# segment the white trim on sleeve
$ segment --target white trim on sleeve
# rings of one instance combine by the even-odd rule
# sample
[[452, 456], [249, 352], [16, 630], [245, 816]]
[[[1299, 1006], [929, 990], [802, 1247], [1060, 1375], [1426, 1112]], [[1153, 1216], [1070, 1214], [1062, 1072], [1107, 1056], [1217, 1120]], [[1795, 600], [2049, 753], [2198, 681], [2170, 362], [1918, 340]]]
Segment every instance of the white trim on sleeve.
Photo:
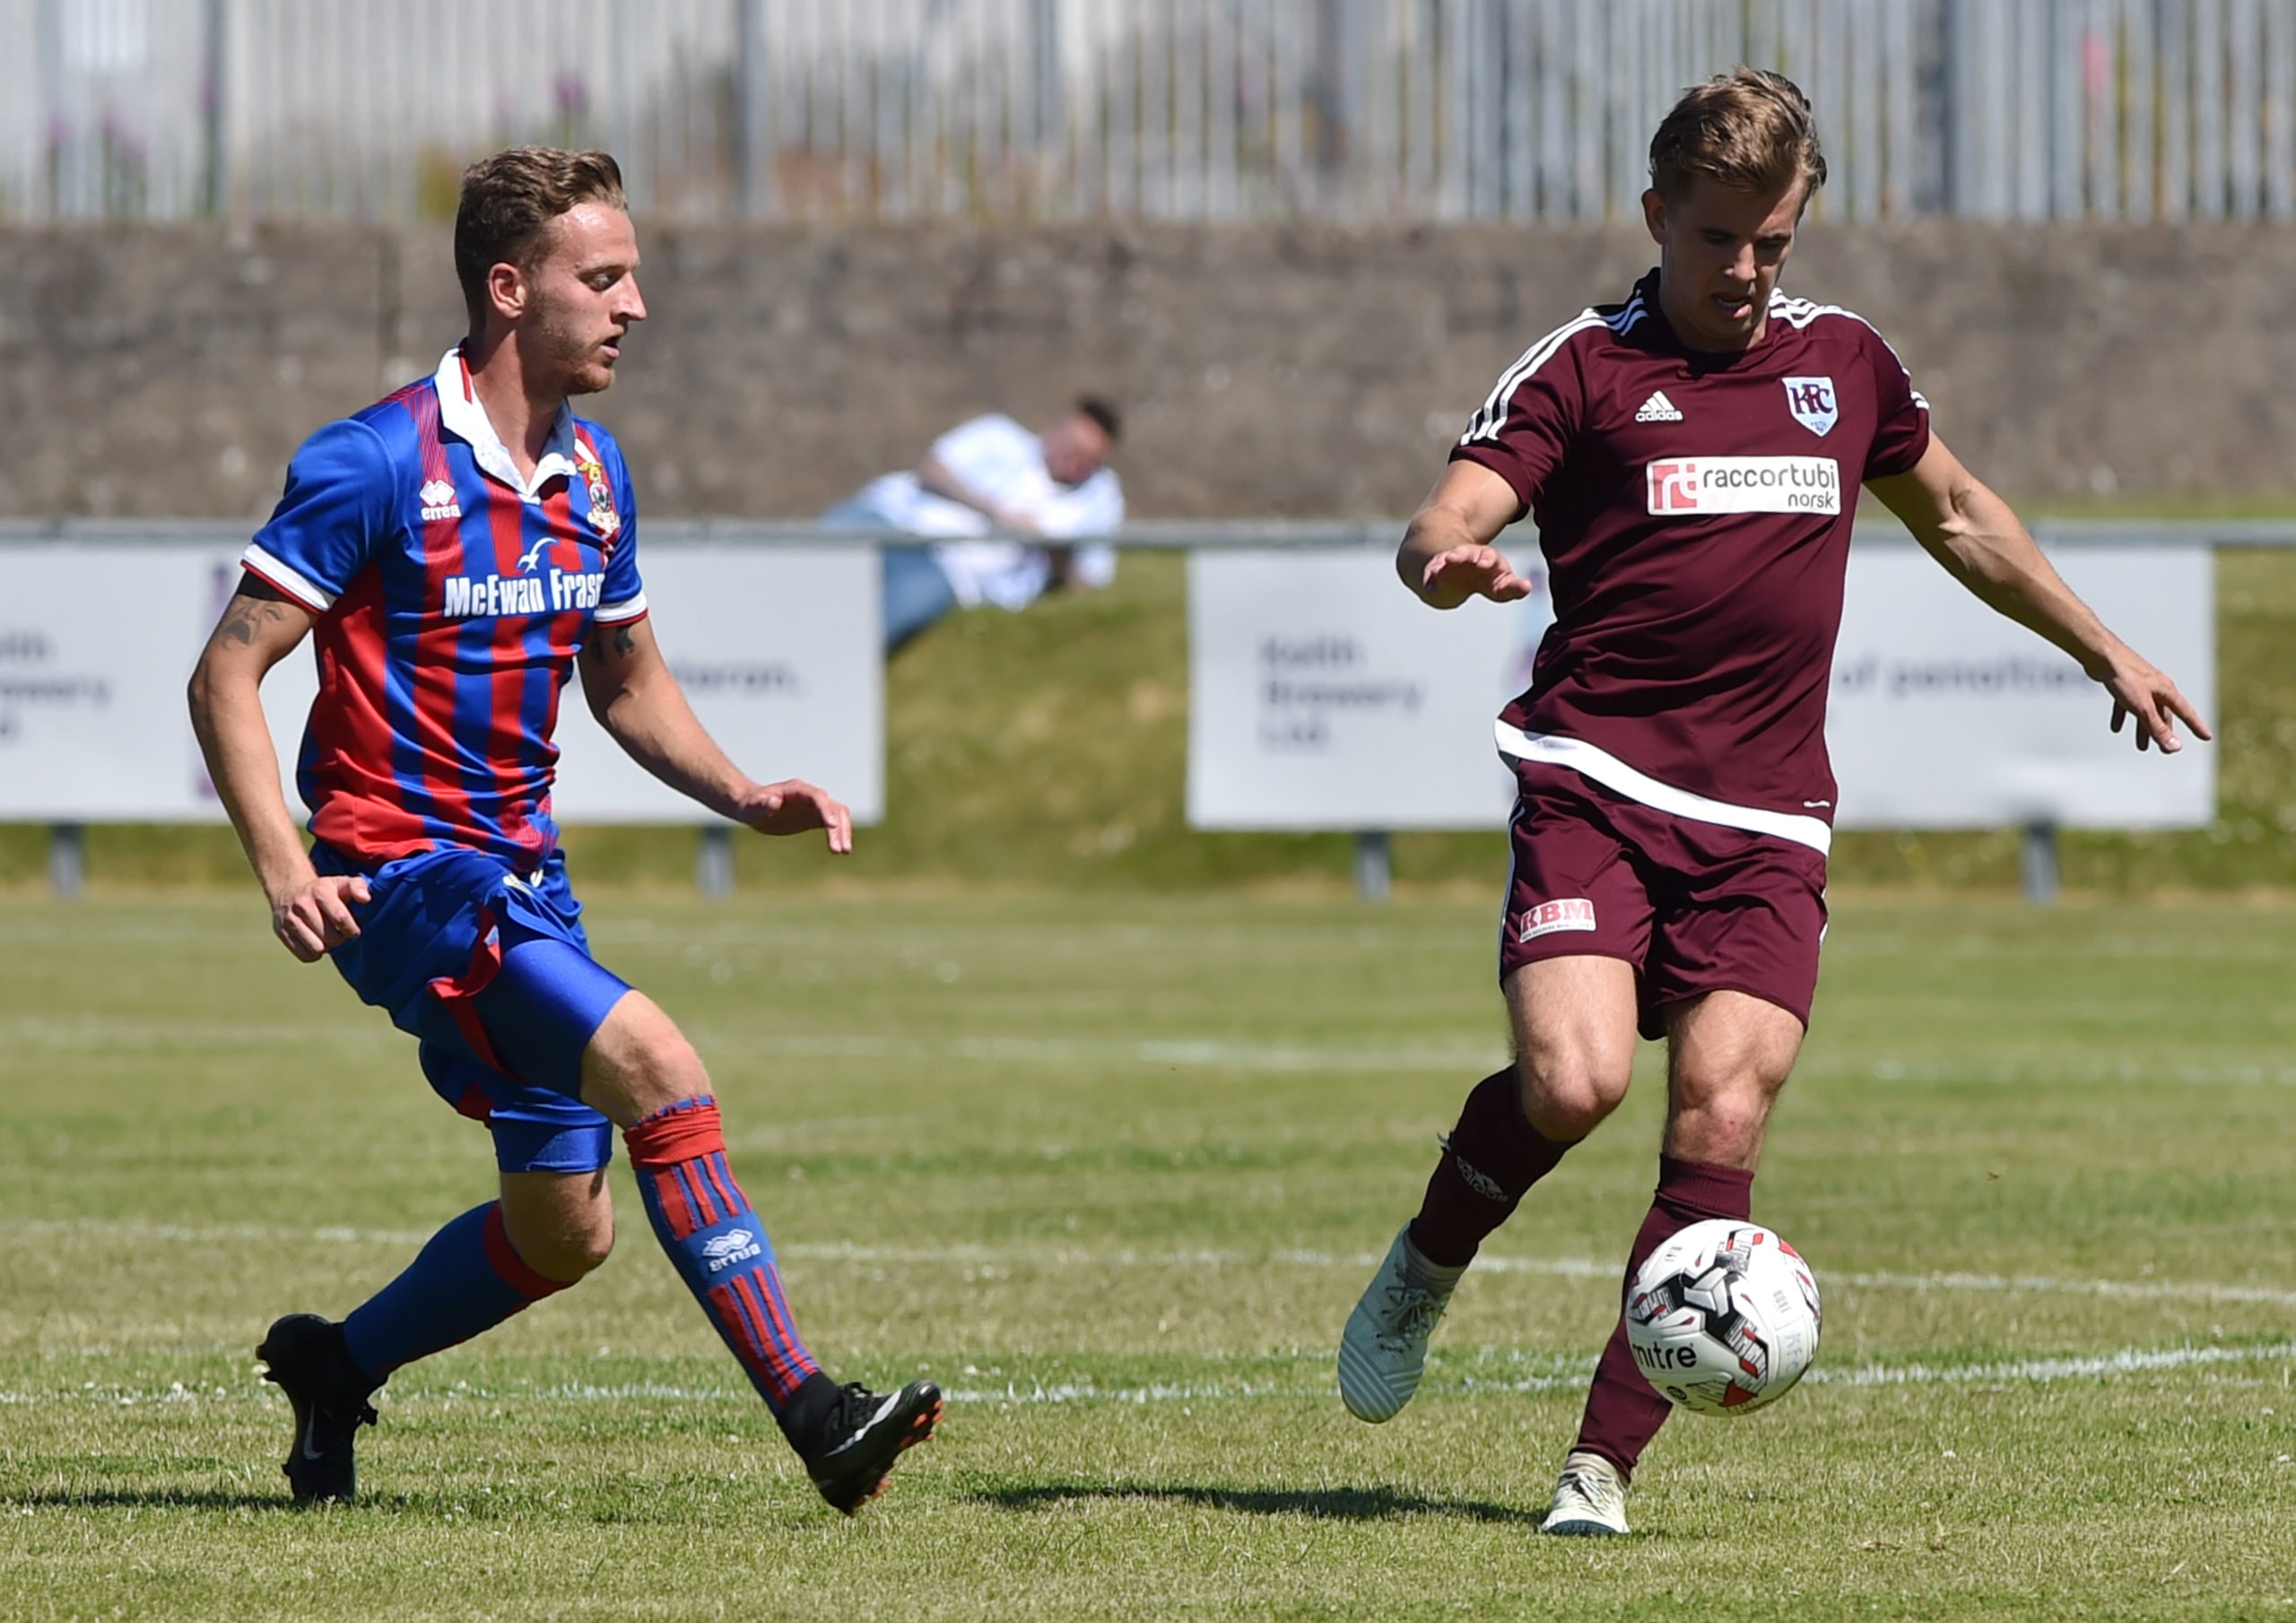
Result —
[[602, 605], [594, 612], [594, 621], [597, 623], [617, 623], [639, 618], [648, 612], [648, 605], [642, 590], [638, 595], [623, 602]]
[[336, 602], [336, 595], [323, 590], [303, 575], [252, 541], [240, 557], [242, 565], [294, 597], [304, 606], [318, 613], [325, 613]]
[[1561, 735], [1531, 733], [1500, 720], [1493, 726], [1499, 754], [1511, 760], [1533, 760], [1566, 767], [1636, 802], [1675, 816], [1785, 839], [1829, 855], [1832, 829], [1822, 819], [1737, 805], [1715, 800], [1657, 781], [1591, 743]]
[[1578, 332], [1608, 324], [1590, 308], [1571, 322], [1548, 334], [1529, 348], [1501, 376], [1482, 407], [1477, 410], [1457, 444], [1463, 447], [1485, 440], [1497, 441], [1512, 412], [1513, 395]]

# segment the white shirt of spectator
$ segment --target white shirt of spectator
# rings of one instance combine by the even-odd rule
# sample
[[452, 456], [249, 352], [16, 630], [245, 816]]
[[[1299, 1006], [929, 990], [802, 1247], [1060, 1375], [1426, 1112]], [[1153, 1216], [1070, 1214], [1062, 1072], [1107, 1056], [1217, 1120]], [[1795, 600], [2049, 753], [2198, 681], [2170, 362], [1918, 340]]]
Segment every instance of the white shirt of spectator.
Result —
[[[1038, 434], [1002, 413], [983, 415], [955, 427], [935, 441], [931, 452], [957, 480], [991, 502], [1033, 521], [1049, 542], [1109, 534], [1121, 525], [1125, 509], [1120, 482], [1113, 471], [1104, 466], [1074, 487], [1058, 484], [1047, 471]], [[986, 534], [992, 527], [982, 513], [925, 490], [912, 471], [881, 475], [860, 491], [858, 501], [884, 525], [926, 537], [951, 538], [934, 547], [934, 555], [961, 604], [969, 607], [989, 602], [1007, 610], [1021, 610], [1047, 590], [1052, 568], [1043, 546], [1017, 542], [963, 540]], [[1113, 580], [1116, 551], [1107, 545], [1081, 545], [1074, 550], [1071, 572], [1080, 585], [1101, 588]]]

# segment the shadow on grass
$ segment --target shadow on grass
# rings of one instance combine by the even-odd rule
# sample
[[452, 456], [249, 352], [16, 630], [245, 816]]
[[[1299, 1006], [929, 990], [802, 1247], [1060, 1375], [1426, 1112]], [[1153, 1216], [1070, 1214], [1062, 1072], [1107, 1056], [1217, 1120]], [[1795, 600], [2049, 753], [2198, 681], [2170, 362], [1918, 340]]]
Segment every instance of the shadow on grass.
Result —
[[0, 1496], [6, 1504], [30, 1507], [89, 1510], [122, 1508], [148, 1509], [294, 1511], [296, 1507], [284, 1493], [276, 1491], [176, 1488], [123, 1488], [73, 1489], [54, 1488]]
[[1225, 1488], [1189, 1485], [1074, 1482], [1039, 1484], [979, 1490], [970, 1497], [1002, 1509], [1019, 1512], [1040, 1510], [1069, 1503], [1100, 1501], [1165, 1501], [1266, 1516], [1300, 1516], [1316, 1520], [1371, 1522], [1420, 1516], [1452, 1517], [1485, 1523], [1535, 1525], [1544, 1514], [1479, 1500], [1441, 1498], [1386, 1487], [1315, 1489]]

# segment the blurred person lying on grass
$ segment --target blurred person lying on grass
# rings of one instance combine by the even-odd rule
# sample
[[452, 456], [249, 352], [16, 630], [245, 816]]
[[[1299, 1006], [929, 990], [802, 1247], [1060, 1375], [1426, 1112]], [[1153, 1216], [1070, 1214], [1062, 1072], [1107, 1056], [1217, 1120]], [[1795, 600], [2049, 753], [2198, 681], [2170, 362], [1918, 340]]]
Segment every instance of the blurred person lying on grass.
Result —
[[822, 523], [841, 528], [893, 530], [932, 539], [929, 544], [884, 546], [883, 555], [885, 652], [891, 655], [955, 609], [989, 603], [1017, 612], [1051, 589], [1106, 587], [1115, 577], [1116, 551], [1107, 544], [1063, 544], [1110, 534], [1124, 522], [1124, 498], [1118, 477], [1108, 464], [1122, 431], [1119, 412], [1104, 398], [1085, 395], [1039, 433], [999, 412], [976, 417], [940, 436], [914, 470], [885, 473], [822, 514]]

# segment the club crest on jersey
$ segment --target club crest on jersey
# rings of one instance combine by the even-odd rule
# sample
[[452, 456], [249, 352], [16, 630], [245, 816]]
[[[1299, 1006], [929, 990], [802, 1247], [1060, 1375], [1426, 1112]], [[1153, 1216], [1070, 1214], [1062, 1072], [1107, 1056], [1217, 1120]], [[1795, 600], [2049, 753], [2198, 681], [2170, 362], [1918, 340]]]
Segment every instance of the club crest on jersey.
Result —
[[1789, 408], [1796, 421], [1816, 436], [1824, 437], [1839, 421], [1839, 410], [1832, 379], [1829, 377], [1789, 377], [1782, 379]]
[[461, 518], [462, 515], [455, 486], [448, 480], [435, 479], [424, 482], [417, 491], [421, 521], [427, 523]]
[[621, 529], [621, 520], [614, 505], [612, 487], [602, 464], [586, 441], [577, 441], [576, 466], [584, 482], [589, 505], [588, 516], [590, 524], [602, 541], [610, 542]]

